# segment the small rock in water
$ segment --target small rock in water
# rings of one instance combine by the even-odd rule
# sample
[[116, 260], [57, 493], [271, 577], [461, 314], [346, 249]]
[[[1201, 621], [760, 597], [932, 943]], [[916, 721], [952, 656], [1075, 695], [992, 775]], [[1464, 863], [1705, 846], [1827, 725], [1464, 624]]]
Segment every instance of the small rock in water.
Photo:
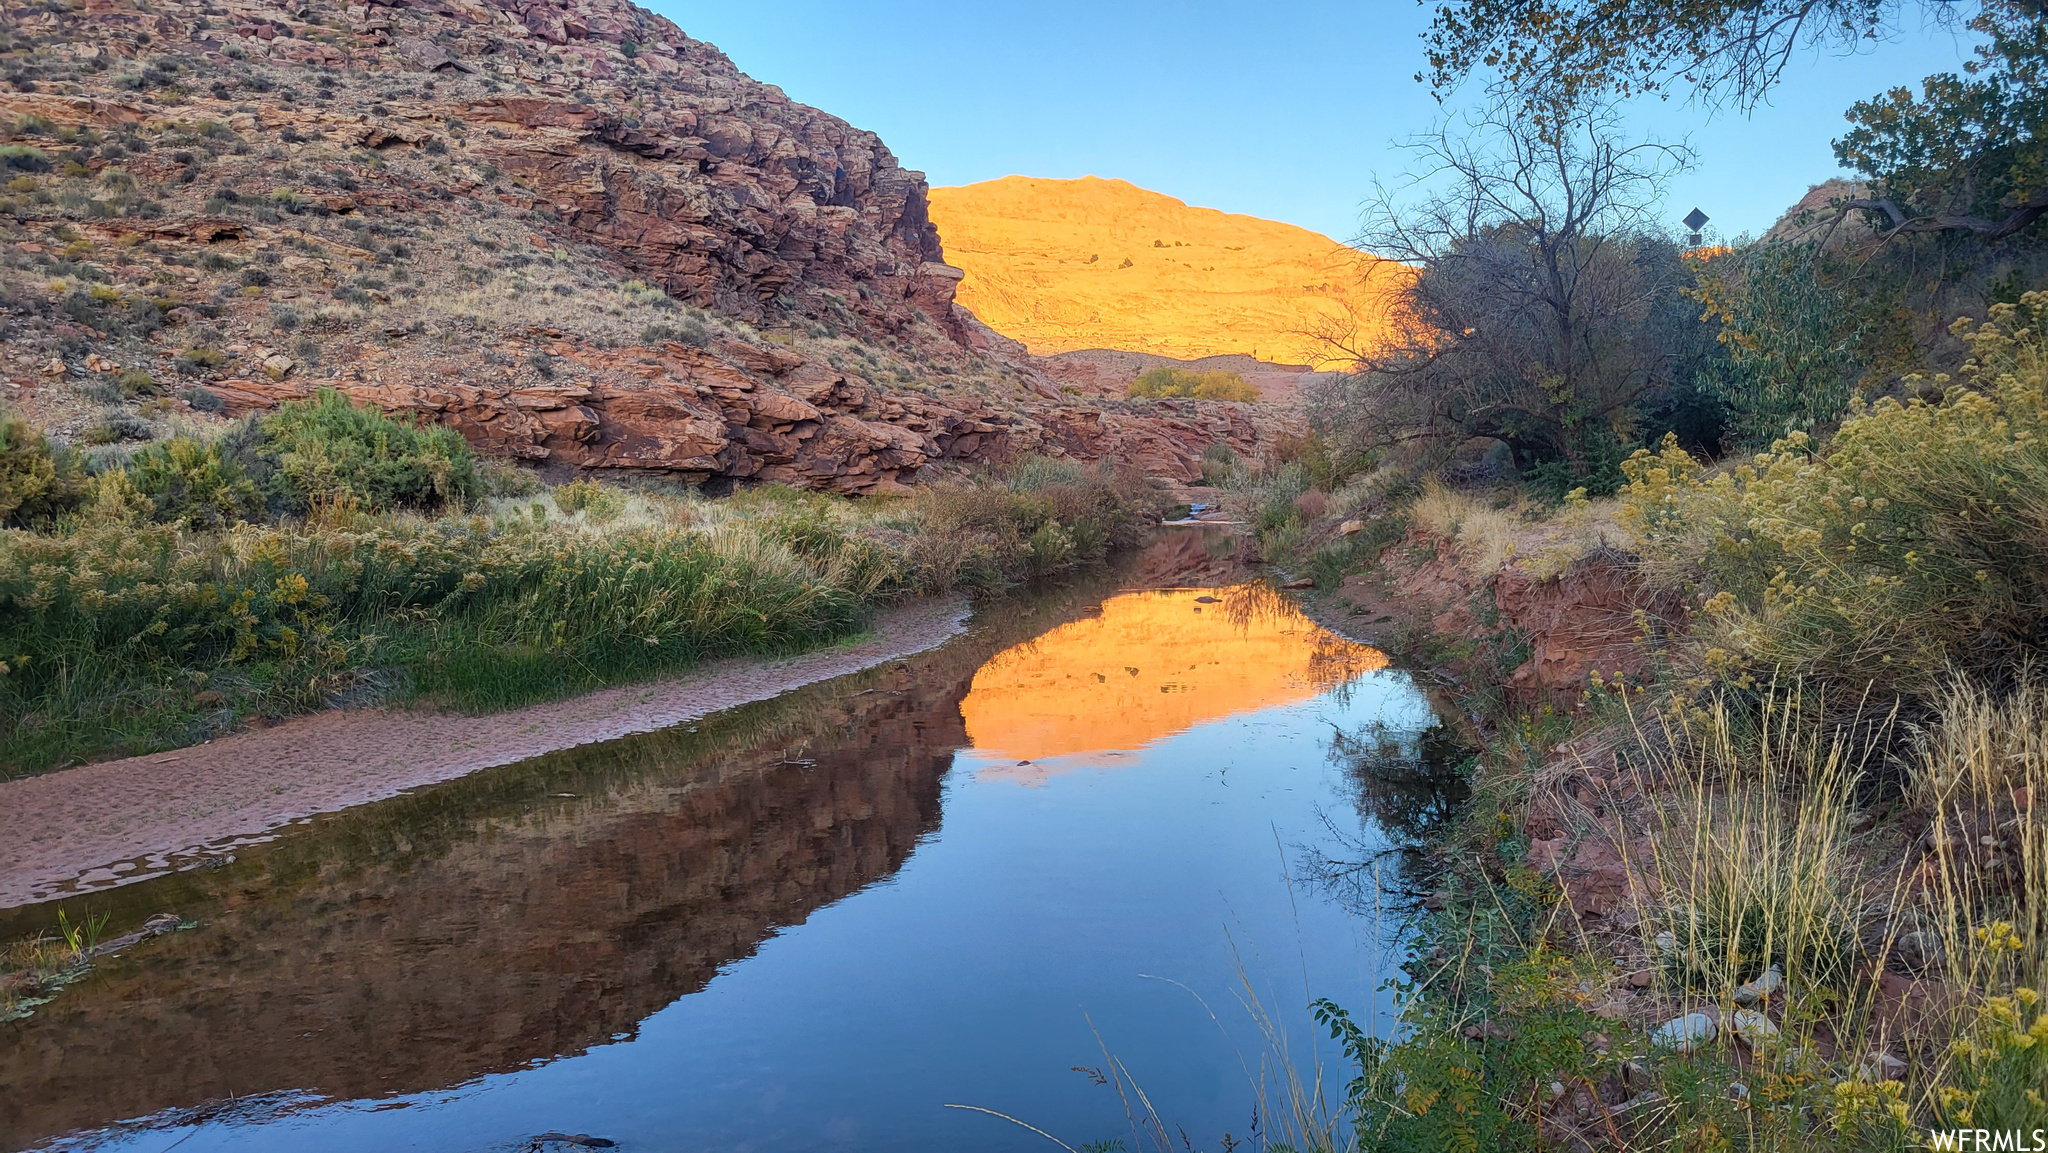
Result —
[[170, 912], [160, 912], [147, 919], [143, 924], [141, 931], [144, 939], [177, 931], [183, 923], [176, 913]]
[[1194, 598], [1196, 603], [1203, 604], [1207, 604], [1220, 603], [1219, 598], [1208, 595], [1204, 595]]
[[1734, 995], [1735, 1003], [1742, 1005], [1753, 1005], [1776, 996], [1784, 986], [1784, 978], [1778, 966], [1774, 963], [1759, 977], [1738, 987]]
[[1736, 1035], [1753, 1047], [1777, 1037], [1781, 1034], [1778, 1026], [1762, 1013], [1748, 1009], [1737, 1009], [1730, 1017], [1730, 1026]]
[[543, 1146], [550, 1144], [562, 1144], [588, 1148], [613, 1148], [616, 1144], [613, 1140], [584, 1134], [569, 1134], [558, 1132], [548, 1132], [536, 1136], [528, 1143], [527, 1149], [531, 1151], [541, 1150]]
[[1713, 1018], [1704, 1013], [1694, 1012], [1669, 1021], [1652, 1031], [1650, 1038], [1654, 1046], [1686, 1053], [1715, 1040], [1718, 1028]]

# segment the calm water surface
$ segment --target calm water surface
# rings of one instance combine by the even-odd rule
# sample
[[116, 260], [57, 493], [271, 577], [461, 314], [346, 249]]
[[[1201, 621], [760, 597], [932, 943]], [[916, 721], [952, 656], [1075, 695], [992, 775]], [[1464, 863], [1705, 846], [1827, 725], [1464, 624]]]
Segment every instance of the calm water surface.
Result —
[[[962, 1103], [1005, 1112], [1077, 1143], [1129, 1133], [1119, 1099], [1090, 1076], [1112, 1053], [1199, 1149], [1248, 1136], [1261, 1040], [1243, 1001], [1246, 978], [1303, 1063], [1336, 1057], [1305, 1012], [1317, 995], [1366, 1009], [1391, 962], [1369, 882], [1340, 899], [1310, 880], [1320, 857], [1355, 861], [1400, 837], [1371, 814], [1440, 810], [1440, 786], [1394, 791], [1358, 771], [1431, 724], [1424, 701], [1377, 653], [1320, 630], [1268, 592], [1242, 587], [1066, 594], [985, 614], [966, 636], [928, 654], [674, 730], [541, 758], [330, 818], [225, 865], [116, 890], [91, 902], [121, 929], [169, 907], [199, 927], [135, 947], [23, 1023], [0, 1027], [0, 1145], [98, 1149], [515, 1150], [545, 1131], [598, 1134], [627, 1150], [1041, 1150], [1055, 1145]], [[4, 914], [10, 933], [50, 923], [47, 906]]]

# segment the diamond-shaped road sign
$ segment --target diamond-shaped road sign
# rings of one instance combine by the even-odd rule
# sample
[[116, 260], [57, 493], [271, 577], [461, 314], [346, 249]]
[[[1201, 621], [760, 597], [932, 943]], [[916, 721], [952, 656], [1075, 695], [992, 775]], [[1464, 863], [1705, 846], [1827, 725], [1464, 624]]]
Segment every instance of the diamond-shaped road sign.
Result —
[[1695, 232], [1700, 231], [1704, 224], [1708, 222], [1710, 218], [1695, 206], [1683, 219], [1683, 223], [1691, 230]]

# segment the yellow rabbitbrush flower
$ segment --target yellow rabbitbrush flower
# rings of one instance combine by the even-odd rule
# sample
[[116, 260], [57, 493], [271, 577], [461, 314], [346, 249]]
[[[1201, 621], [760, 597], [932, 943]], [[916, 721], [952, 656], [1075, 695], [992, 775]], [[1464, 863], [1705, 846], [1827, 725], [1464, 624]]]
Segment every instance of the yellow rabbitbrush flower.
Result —
[[1825, 447], [1799, 432], [1734, 468], [1708, 476], [1671, 437], [1656, 452], [1640, 451], [1625, 464], [1622, 521], [1636, 533], [1652, 581], [1707, 589], [1709, 610], [1697, 624], [1698, 648], [1737, 652], [1756, 674], [1810, 675], [1919, 696], [1931, 692], [1951, 664], [1966, 668], [2008, 662], [2025, 649], [2048, 596], [2048, 385], [2048, 360], [2039, 331], [2014, 322], [2048, 310], [2048, 293], [2028, 293], [2018, 306], [1998, 306], [1986, 324], [1956, 327], [1975, 355], [1940, 403], [1890, 400], [1856, 405]]

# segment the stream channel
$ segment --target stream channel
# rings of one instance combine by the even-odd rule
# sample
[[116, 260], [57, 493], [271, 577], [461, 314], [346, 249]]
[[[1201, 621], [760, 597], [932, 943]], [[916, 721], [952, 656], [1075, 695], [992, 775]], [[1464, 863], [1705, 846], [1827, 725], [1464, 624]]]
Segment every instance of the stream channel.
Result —
[[[1318, 628], [1267, 586], [1228, 579], [1175, 588], [1174, 551], [1214, 563], [1229, 542], [1180, 531], [1114, 579], [984, 607], [964, 634], [931, 651], [673, 729], [537, 758], [323, 818], [224, 862], [65, 902], [68, 913], [110, 912], [110, 935], [170, 909], [196, 926], [133, 946], [0, 1035], [0, 1147], [129, 1150], [574, 1150], [539, 1134], [590, 1134], [631, 1150], [1054, 1150], [1056, 1144], [974, 1106], [1026, 1121], [1073, 1145], [1132, 1134], [1121, 1098], [1101, 1077], [1119, 1062], [1167, 1124], [1207, 1149], [1255, 1137], [1257, 1080], [1270, 1057], [1252, 1003], [1281, 1031], [1300, 1075], [1337, 1092], [1348, 1072], [1307, 1005], [1326, 996], [1381, 1024], [1396, 959], [1398, 855], [1456, 809], [1458, 783], [1426, 700], [1380, 653]], [[10, 938], [54, 924], [55, 904], [0, 912]]]

